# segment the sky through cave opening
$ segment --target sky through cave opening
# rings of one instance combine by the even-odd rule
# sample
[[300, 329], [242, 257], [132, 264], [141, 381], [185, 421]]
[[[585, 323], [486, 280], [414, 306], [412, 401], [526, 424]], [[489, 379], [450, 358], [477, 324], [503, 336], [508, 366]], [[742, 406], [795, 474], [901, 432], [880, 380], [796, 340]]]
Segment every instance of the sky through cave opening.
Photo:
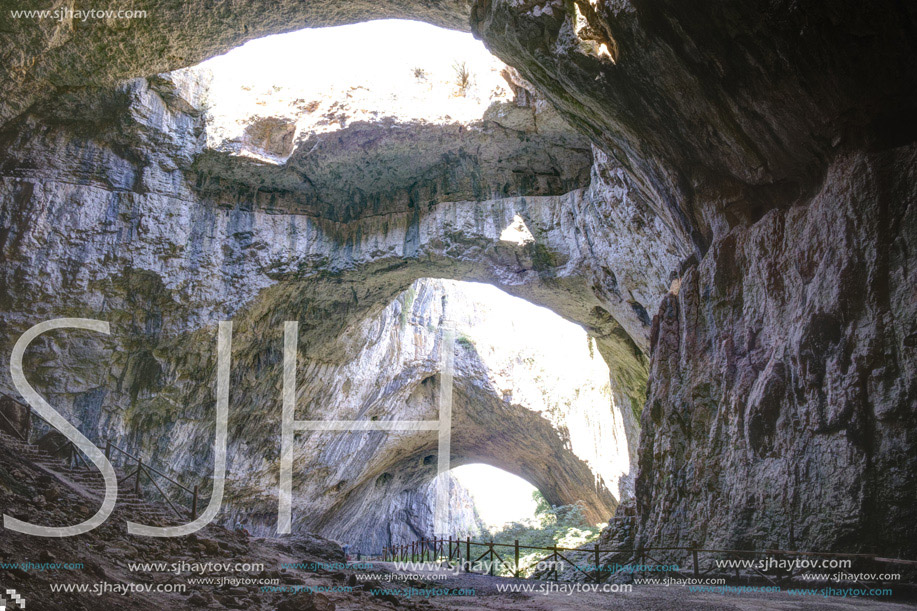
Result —
[[242, 154], [270, 162], [280, 161], [285, 156], [261, 141], [251, 142], [253, 135], [244, 130], [258, 120], [273, 119], [282, 133], [259, 133], [257, 138], [287, 140], [279, 152], [290, 151], [290, 144], [302, 134], [332, 133], [356, 122], [386, 120], [399, 123], [466, 123], [481, 119], [491, 104], [513, 100], [513, 91], [501, 72], [507, 67], [469, 33], [458, 32], [415, 21], [386, 19], [341, 26], [303, 30], [256, 39], [197, 65], [173, 72], [192, 87], [197, 88], [208, 116], [207, 142], [213, 149], [226, 141], [243, 140]]
[[491, 531], [513, 522], [532, 522], [536, 516], [537, 502], [534, 496], [538, 489], [522, 478], [498, 468], [479, 463], [458, 466], [451, 471], [459, 484], [469, 492], [474, 502], [475, 508], [485, 526]]
[[[608, 488], [617, 500], [628, 491], [630, 466], [625, 426], [610, 385], [610, 370], [586, 330], [549, 310], [482, 283], [447, 280], [420, 279], [399, 300], [410, 324], [428, 324], [423, 316], [433, 303], [443, 311], [437, 312], [454, 330], [455, 380], [452, 463], [454, 480], [469, 493], [481, 518], [491, 531], [508, 522], [530, 521], [534, 516], [533, 490], [542, 489], [552, 505], [578, 503], [590, 490]], [[551, 472], [535, 459], [520, 458], [517, 426], [526, 420], [532, 423], [530, 445], [534, 447], [554, 435], [576, 463], [585, 466], [594, 482], [563, 482], [570, 473]], [[465, 431], [466, 426], [472, 429], [492, 426], [495, 430]], [[467, 517], [462, 515], [458, 528], [466, 528]]]
[[[412, 21], [381, 20], [352, 25], [304, 30], [255, 39], [224, 54], [171, 74], [178, 87], [204, 111], [206, 150], [197, 167], [211, 178], [248, 186], [271, 197], [270, 213], [276, 212], [273, 195], [294, 194], [294, 211], [346, 222], [381, 207], [373, 196], [397, 205], [420, 196], [472, 204], [483, 199], [529, 192], [534, 195], [561, 193], [582, 182], [566, 176], [564, 168], [586, 168], [591, 155], [585, 144], [568, 140], [568, 126], [545, 115], [545, 105], [522, 94], [509, 69], [469, 34]], [[533, 414], [541, 435], [553, 437], [542, 445], [573, 456], [562, 475], [509, 459], [503, 476], [482, 468], [468, 481], [470, 487], [513, 488], [503, 477], [520, 475], [544, 491], [551, 504], [568, 504], [588, 498], [591, 516], [605, 515], [630, 488], [631, 468], [626, 426], [612, 388], [609, 369], [594, 338], [583, 327], [485, 283], [421, 279], [407, 293], [417, 293], [422, 283], [439, 282], [455, 323], [456, 358], [466, 367], [459, 385], [466, 402], [482, 401]], [[524, 249], [537, 240], [518, 213], [500, 235], [500, 240]], [[522, 519], [532, 516], [531, 491], [500, 503]], [[487, 459], [476, 440], [471, 440], [452, 466]], [[454, 158], [476, 161], [456, 172]], [[532, 176], [519, 178], [518, 165], [528, 164]], [[469, 132], [488, 132], [479, 140], [465, 141]], [[374, 482], [398, 481], [383, 473], [374, 475]], [[514, 518], [492, 517], [493, 527]], [[537, 132], [545, 129], [546, 148]], [[406, 133], [404, 143], [391, 133]], [[280, 166], [273, 174], [264, 166]]]

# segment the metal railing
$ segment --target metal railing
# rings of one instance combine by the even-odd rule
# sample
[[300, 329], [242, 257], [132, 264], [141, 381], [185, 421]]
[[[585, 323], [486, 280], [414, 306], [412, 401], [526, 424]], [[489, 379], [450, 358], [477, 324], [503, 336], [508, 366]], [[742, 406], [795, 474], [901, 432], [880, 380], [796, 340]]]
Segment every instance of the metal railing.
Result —
[[[634, 574], [701, 578], [715, 573], [726, 574], [733, 570], [738, 580], [740, 569], [747, 570], [773, 584], [791, 579], [803, 570], [797, 570], [773, 567], [773, 575], [766, 574], [766, 564], [736, 562], [730, 567], [723, 567], [724, 561], [737, 561], [779, 557], [789, 560], [801, 557], [833, 559], [846, 559], [869, 563], [917, 566], [917, 561], [882, 557], [876, 554], [852, 553], [810, 552], [773, 549], [753, 550], [705, 549], [697, 545], [689, 546], [626, 548], [601, 548], [599, 544], [579, 548], [521, 545], [517, 539], [512, 543], [483, 542], [449, 537], [417, 540], [407, 544], [382, 548], [383, 561], [445, 561], [451, 565], [455, 561], [469, 572], [483, 560], [489, 567], [487, 572], [493, 576], [497, 559], [504, 568], [511, 568], [512, 577], [522, 577], [529, 569], [544, 564], [551, 568], [541, 574], [557, 581], [560, 575], [559, 569], [565, 562], [571, 566], [574, 574], [580, 572], [589, 582], [604, 580], [625, 569], [621, 567], [613, 571], [602, 565], [601, 556], [605, 554], [626, 554], [632, 563], [643, 570], [629, 571]], [[542, 551], [551, 553], [524, 567], [519, 559], [522, 551]], [[577, 554], [593, 564], [583, 565], [570, 559], [571, 554]], [[848, 570], [843, 567], [829, 568], [803, 567], [827, 572]], [[513, 554], [512, 564], [506, 561], [497, 549], [504, 550], [505, 555]], [[705, 567], [700, 558], [705, 554], [711, 562]], [[799, 565], [791, 563], [777, 563], [779, 567]], [[688, 573], [681, 566], [686, 559]], [[650, 567], [662, 567], [666, 570], [655, 570]]]
[[[125, 458], [122, 462], [122, 468], [130, 468], [136, 461], [136, 467], [118, 480], [119, 485], [133, 479], [133, 492], [139, 496], [141, 492], [141, 479], [144, 475], [158, 492], [177, 516], [183, 518], [188, 514], [193, 521], [197, 516], [199, 501], [199, 485], [187, 487], [142, 459], [112, 443], [110, 439], [106, 439], [105, 450], [105, 455], [111, 462], [114, 452]], [[68, 437], [51, 450], [51, 454], [64, 457], [67, 462], [68, 468], [74, 469], [81, 465], [87, 469], [92, 468], [80, 450]], [[190, 496], [190, 510], [182, 511], [157, 482], [154, 475], [158, 476]], [[27, 436], [23, 436], [17, 427], [0, 410], [0, 417], [8, 424], [10, 429], [21, 439], [27, 443], [31, 443]], [[0, 395], [27, 409], [30, 419], [33, 413], [29, 406], [0, 391]]]
[[106, 441], [105, 456], [111, 461], [113, 451], [117, 452], [126, 458], [128, 462], [136, 461], [136, 469], [118, 479], [119, 484], [134, 478], [134, 493], [140, 496], [141, 486], [141, 478], [144, 474], [179, 518], [185, 516], [159, 485], [153, 475], [157, 475], [186, 493], [190, 495], [191, 505], [189, 513], [191, 521], [196, 519], [199, 499], [199, 484], [190, 488], [182, 484], [166, 474], [147, 463], [144, 463], [142, 459], [113, 444], [110, 439]]
[[[15, 424], [0, 410], [0, 416], [7, 424], [10, 430], [14, 432], [16, 436], [28, 443], [28, 437], [23, 435]], [[4, 393], [0, 392], [0, 397], [4, 397], [13, 402], [28, 408], [29, 410], [29, 417], [31, 417], [31, 409], [27, 406], [9, 396]]]
[[[512, 544], [505, 543], [472, 541], [470, 537], [463, 539], [449, 537], [443, 538], [422, 539], [400, 546], [384, 547], [382, 551], [383, 560], [400, 561], [434, 561], [443, 560], [450, 563], [454, 560], [468, 567], [479, 564], [483, 560], [489, 567], [488, 573], [493, 575], [497, 559], [504, 567], [512, 566], [512, 576], [521, 577], [524, 572], [546, 562], [550, 562], [556, 580], [557, 576], [556, 566], [565, 561], [589, 579], [594, 577], [566, 557], [564, 553], [575, 552], [580, 553], [593, 551], [595, 559], [595, 566], [599, 565], [599, 555], [611, 550], [601, 550], [596, 543], [594, 550], [556, 546], [547, 547], [524, 545], [515, 540]], [[521, 552], [526, 551], [545, 551], [551, 554], [531, 563], [527, 566], [522, 566], [520, 558]], [[514, 562], [510, 565], [496, 548], [506, 549], [507, 556], [511, 548]], [[485, 548], [481, 554], [472, 554], [472, 547]]]
[[10, 421], [1, 411], [0, 416], [7, 424], [12, 432], [18, 437], [24, 441], [28, 442], [28, 438], [21, 433], [18, 429], [15, 424]]

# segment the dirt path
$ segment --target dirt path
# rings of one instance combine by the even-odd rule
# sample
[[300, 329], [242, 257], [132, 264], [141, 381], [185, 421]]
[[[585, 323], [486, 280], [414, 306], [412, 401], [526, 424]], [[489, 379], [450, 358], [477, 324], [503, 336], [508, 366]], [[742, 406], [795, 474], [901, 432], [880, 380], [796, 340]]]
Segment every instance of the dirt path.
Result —
[[[681, 586], [634, 586], [630, 592], [615, 591], [609, 592], [570, 591], [579, 584], [545, 582], [462, 573], [456, 574], [449, 570], [397, 571], [392, 563], [376, 562], [377, 566], [396, 575], [416, 574], [425, 580], [435, 581], [437, 588], [453, 590], [452, 595], [439, 595], [426, 597], [435, 609], [473, 609], [554, 611], [558, 610], [587, 611], [598, 609], [635, 609], [654, 611], [683, 609], [716, 611], [791, 610], [825, 609], [836, 610], [915, 611], [917, 604], [907, 602], [887, 602], [870, 598], [814, 597], [801, 598], [785, 593], [750, 593], [734, 594], [694, 593]], [[466, 591], [463, 596], [454, 590]], [[514, 587], [520, 591], [507, 591]]]

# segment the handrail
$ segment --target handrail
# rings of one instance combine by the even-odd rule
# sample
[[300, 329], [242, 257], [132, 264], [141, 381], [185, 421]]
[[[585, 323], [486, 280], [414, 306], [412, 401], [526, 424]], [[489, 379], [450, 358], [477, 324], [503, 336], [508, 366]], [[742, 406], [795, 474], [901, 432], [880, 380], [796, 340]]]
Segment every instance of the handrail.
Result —
[[[143, 464], [144, 468], [159, 475], [168, 481], [184, 490], [190, 494], [194, 492], [191, 488], [185, 486], [168, 475], [148, 464]], [[142, 459], [123, 449], [109, 442], [111, 441], [106, 439], [106, 447], [117, 451], [131, 459], [137, 461], [142, 461]]]
[[[143, 459], [113, 444], [110, 439], [106, 439], [105, 457], [111, 459], [112, 450], [115, 450], [133, 461], [137, 461], [137, 468], [118, 480], [120, 483], [135, 477], [134, 488], [135, 493], [139, 494], [141, 476], [145, 473], [172, 510], [180, 517], [184, 517], [169, 497], [156, 482], [152, 476], [153, 472], [192, 496], [190, 514], [192, 520], [196, 518], [199, 498], [199, 486], [187, 487], [162, 471], [148, 464], [144, 464]], [[89, 465], [77, 446], [68, 438], [54, 449], [54, 453], [58, 453], [66, 447], [71, 465], [79, 461], [88, 469]], [[27, 409], [30, 419], [32, 415], [32, 410], [30, 406], [1, 391], [0, 395]], [[28, 438], [21, 435], [16, 427], [1, 411], [0, 416], [7, 422], [16, 435], [29, 444]]]
[[[600, 549], [600, 553], [612, 553], [646, 551], [693, 551], [713, 553], [730, 553], [759, 554], [772, 553], [777, 554], [834, 557], [875, 558], [878, 554], [868, 553], [846, 553], [814, 552], [772, 549], [752, 550], [714, 549], [704, 549], [688, 546], [651, 546], [651, 547]], [[555, 549], [559, 551], [582, 552], [592, 552], [592, 549], [572, 548], [558, 546], [554, 547], [531, 546], [520, 544], [518, 548], [550, 551]], [[483, 542], [471, 541], [472, 545], [503, 547], [515, 548], [515, 544], [494, 542]], [[432, 542], [434, 539], [422, 539], [418, 541]], [[453, 539], [453, 542], [458, 541], [465, 543], [464, 539]], [[449, 539], [435, 539], [438, 543]], [[915, 562], [908, 560], [899, 560], [903, 562]]]
[[71, 440], [67, 439], [64, 442], [57, 446], [54, 453], [59, 453], [62, 449], [67, 448], [68, 454], [68, 459], [74, 466], [77, 461], [81, 462], [88, 470], [89, 466], [77, 447]]
[[160, 470], [148, 464], [144, 464], [143, 459], [117, 446], [107, 439], [105, 453], [106, 458], [111, 458], [112, 450], [116, 450], [128, 458], [137, 462], [137, 467], [130, 473], [124, 476], [123, 481], [135, 477], [134, 488], [135, 493], [139, 494], [141, 476], [145, 473], [176, 515], [184, 517], [169, 497], [156, 482], [152, 476], [153, 472], [192, 496], [190, 514], [192, 520], [196, 518], [199, 498], [199, 488], [198, 484], [191, 488], [185, 486]]
[[[28, 443], [28, 437], [22, 435], [14, 423], [9, 420], [1, 410], [0, 415], [3, 419], [9, 426], [12, 431], [14, 431], [17, 436], [24, 441]], [[11, 401], [27, 408], [31, 418], [31, 409], [26, 405], [11, 397], [5, 393], [0, 392], [0, 396], [5, 397]]]
[[2, 417], [4, 421], [8, 424], [10, 428], [18, 437], [24, 441], [28, 441], [27, 437], [22, 435], [15, 425], [15, 424], [10, 421], [1, 411], [0, 413], [0, 417]]
[[[657, 552], [689, 551], [695, 577], [710, 572], [715, 568], [708, 568], [701, 573], [698, 555], [702, 553], [710, 554], [755, 555], [768, 554], [775, 555], [855, 558], [879, 562], [906, 564], [917, 564], [915, 560], [881, 558], [872, 553], [842, 553], [795, 551], [774, 549], [752, 550], [706, 549], [696, 546], [657, 546], [602, 549], [597, 542], [592, 548], [576, 548], [523, 545], [517, 540], [512, 543], [507, 543], [472, 541], [470, 537], [463, 539], [450, 537], [446, 538], [421, 539], [400, 545], [382, 547], [382, 560], [415, 560], [419, 556], [421, 560], [435, 560], [443, 558], [450, 563], [455, 559], [462, 563], [475, 564], [490, 555], [490, 573], [493, 575], [494, 559], [499, 558], [502, 565], [514, 568], [513, 575], [519, 577], [523, 569], [529, 569], [549, 559], [556, 563], [548, 573], [558, 579], [557, 563], [559, 559], [566, 562], [589, 579], [598, 580], [614, 574], [602, 568], [599, 555], [613, 553], [629, 553], [640, 559], [639, 565], [645, 565], [649, 559], [658, 565], [668, 564], [651, 557], [649, 551], [662, 558]], [[589, 573], [559, 552], [572, 552], [593, 555], [595, 571]], [[522, 567], [520, 561], [520, 550], [537, 550], [551, 553], [533, 565]], [[494, 550], [498, 548], [514, 548], [514, 563], [508, 563]], [[756, 572], [763, 578], [775, 583], [769, 576], [755, 567], [747, 567]], [[480, 555], [472, 554], [471, 546], [481, 546], [486, 548]], [[680, 575], [685, 575], [677, 566], [668, 572]], [[792, 571], [784, 574], [783, 578], [793, 578]]]

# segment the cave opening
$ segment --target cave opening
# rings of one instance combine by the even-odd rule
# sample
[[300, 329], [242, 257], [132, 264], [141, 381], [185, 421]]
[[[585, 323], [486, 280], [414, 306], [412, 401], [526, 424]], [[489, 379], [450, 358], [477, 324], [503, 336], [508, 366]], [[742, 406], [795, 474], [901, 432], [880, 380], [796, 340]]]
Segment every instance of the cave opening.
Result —
[[386, 19], [328, 28], [313, 28], [257, 39], [198, 64], [159, 76], [155, 87], [170, 89], [166, 95], [183, 99], [200, 113], [202, 153], [193, 161], [200, 178], [196, 189], [216, 200], [225, 200], [226, 190], [254, 192], [250, 205], [273, 212], [286, 211], [311, 214], [340, 223], [397, 210], [420, 210], [442, 203], [525, 195], [560, 195], [588, 184], [592, 152], [589, 140], [570, 127], [551, 107], [531, 92], [532, 87], [470, 34], [414, 21]]
[[484, 526], [491, 532], [512, 523], [533, 523], [538, 507], [538, 496], [543, 497], [536, 487], [526, 480], [501, 469], [482, 463], [470, 463], [456, 468], [451, 472], [455, 479], [470, 495], [474, 503], [474, 508]]
[[208, 146], [269, 163], [282, 164], [292, 156], [301, 135], [330, 134], [346, 129], [350, 125], [384, 120], [391, 125], [418, 123], [437, 125], [469, 123], [481, 119], [493, 104], [513, 101], [512, 83], [506, 80], [507, 67], [470, 34], [415, 21], [386, 19], [325, 28], [313, 28], [256, 39], [190, 67], [173, 72], [171, 76], [197, 90], [206, 109]]
[[[424, 536], [481, 533], [474, 492], [493, 495], [498, 507], [531, 507], [517, 518], [531, 518], [532, 492], [537, 489], [549, 505], [580, 505], [590, 524], [608, 521], [621, 498], [631, 495], [633, 415], [620, 402], [609, 367], [586, 330], [551, 311], [484, 283], [421, 277], [382, 310], [347, 330], [340, 342], [360, 346], [323, 384], [324, 390], [309, 388], [309, 413], [333, 414], [334, 419], [385, 422], [443, 419], [445, 375], [443, 351], [453, 351], [448, 373], [451, 444], [443, 472], [436, 435], [427, 431], [321, 432], [298, 437], [293, 522], [341, 540], [358, 541], [369, 551]], [[367, 378], [363, 369], [384, 359], [386, 367], [379, 376]], [[435, 516], [439, 495], [445, 495], [445, 522]], [[343, 381], [361, 378], [361, 382], [349, 385], [346, 393], [334, 392]], [[328, 492], [347, 472], [347, 486]], [[494, 501], [483, 501], [482, 511], [491, 511]], [[317, 396], [330, 405], [317, 407]]]
[[[420, 342], [443, 324], [413, 310], [419, 302], [429, 310], [448, 306], [461, 375], [456, 380], [455, 462], [484, 460], [537, 483], [551, 504], [582, 503], [592, 522], [607, 521], [619, 500], [629, 495], [647, 358], [584, 280], [556, 282], [559, 277], [582, 274], [581, 263], [558, 249], [566, 238], [547, 234], [544, 226], [588, 184], [593, 152], [589, 141], [563, 121], [529, 84], [469, 34], [414, 21], [380, 20], [343, 26], [302, 30], [253, 40], [226, 53], [164, 76], [201, 112], [203, 152], [195, 157], [196, 191], [208, 203], [296, 221], [295, 234], [326, 233], [331, 251], [324, 260], [334, 278], [309, 289], [315, 301], [333, 301], [308, 308], [313, 312], [344, 312], [352, 320], [375, 321], [394, 283], [411, 286], [397, 298], [400, 326], [411, 328], [419, 315], [427, 329], [401, 341]], [[368, 533], [358, 522], [411, 522], [411, 504], [425, 494], [413, 476], [415, 466], [434, 471], [438, 456], [425, 447], [405, 450], [363, 478], [336, 469], [328, 487], [307, 487], [323, 499], [298, 528], [317, 527], [338, 537], [369, 536], [376, 547], [406, 540], [410, 533], [433, 534], [429, 524], [411, 524]], [[523, 448], [527, 434], [548, 438], [539, 451], [565, 456], [550, 474], [534, 450], [506, 457], [506, 441], [480, 431], [500, 431], [495, 413], [519, 425], [507, 442]], [[326, 321], [307, 321], [305, 342], [325, 345], [348, 335]], [[375, 423], [399, 416], [390, 401], [376, 397], [359, 407], [358, 414]], [[361, 265], [392, 247], [395, 257], [418, 269], [406, 283], [403, 263], [363, 273]], [[405, 400], [420, 404], [434, 396], [440, 375], [431, 369]], [[344, 506], [362, 506], [373, 495], [387, 495], [382, 516], [361, 517]], [[338, 373], [328, 397], [358, 394], [350, 378]], [[622, 307], [640, 335], [648, 324], [637, 301]], [[362, 303], [351, 313], [337, 294]], [[388, 383], [407, 388], [414, 378]], [[298, 239], [288, 246], [295, 251], [302, 247]], [[431, 306], [433, 293], [444, 303]]]
[[[213, 394], [213, 335], [219, 321], [236, 325], [225, 527], [243, 515], [274, 542], [283, 322], [301, 321], [299, 417], [385, 423], [400, 416], [434, 419], [445, 380], [438, 362], [443, 292], [435, 282], [478, 281], [553, 311], [590, 337], [576, 342], [607, 364], [611, 401], [591, 416], [537, 391], [536, 366], [468, 333], [456, 337], [454, 468], [482, 462], [527, 479], [553, 504], [580, 500], [592, 519], [619, 513], [602, 539], [635, 551], [653, 547], [880, 554], [883, 559], [913, 558], [917, 453], [913, 452], [915, 387], [915, 149], [906, 119], [914, 105], [913, 17], [897, 2], [849, 3], [839, 11], [829, 3], [537, 2], [141, 2], [142, 21], [113, 18], [61, 19], [8, 14], [2, 30], [8, 60], [0, 70], [0, 310], [2, 354], [36, 322], [70, 316], [109, 322], [113, 333], [74, 343], [51, 337], [36, 344], [27, 368], [42, 396], [96, 443], [107, 438], [180, 481], [211, 489]], [[296, 445], [296, 532], [370, 541], [372, 549], [429, 535], [430, 494], [442, 454], [432, 436], [370, 430], [356, 434], [304, 432]], [[276, 48], [245, 66], [216, 55], [271, 34], [395, 16], [470, 32], [506, 63], [477, 74], [458, 57], [425, 66], [427, 55], [460, 47], [469, 35], [437, 31], [405, 59], [372, 64], [398, 43], [423, 38], [419, 29], [375, 36], [363, 27], [301, 33], [320, 42], [307, 51]], [[0, 498], [6, 512], [26, 514], [95, 506], [95, 499], [13, 468]], [[599, 430], [627, 461], [590, 455], [581, 428]], [[353, 65], [298, 85], [290, 75], [346, 55]], [[63, 558], [85, 556], [87, 539], [50, 541], [42, 551]], [[9, 574], [34, 606], [59, 606], [62, 601]], [[91, 549], [122, 548], [120, 535], [97, 530]], [[515, 366], [529, 375], [513, 386], [493, 383]], [[16, 394], [6, 367], [2, 367], [0, 393]], [[2, 447], [3, 462], [16, 463], [27, 455]], [[96, 553], [106, 575], [124, 569]], [[266, 606], [278, 607], [279, 597], [260, 592]]]
[[[64, 113], [76, 118], [51, 132], [73, 140], [65, 163], [32, 164], [36, 152], [54, 139], [2, 150], [26, 187], [38, 176], [61, 187], [22, 195], [47, 198], [48, 219], [70, 214], [81, 227], [118, 227], [86, 234], [85, 253], [115, 252], [66, 265], [71, 312], [121, 321], [111, 340], [98, 346], [114, 354], [92, 387], [106, 388], [106, 412], [86, 430], [93, 439], [112, 437], [184, 480], [210, 470], [208, 431], [196, 424], [210, 418], [211, 388], [191, 381], [209, 378], [214, 362], [211, 331], [217, 320], [233, 320], [235, 329], [225, 526], [246, 515], [259, 535], [276, 535], [279, 410], [277, 398], [283, 321], [300, 321], [299, 418], [384, 421], [398, 418], [402, 407], [430, 417], [441, 376], [435, 356], [444, 308], [454, 317], [456, 364], [453, 466], [480, 460], [532, 481], [552, 505], [582, 502], [592, 523], [606, 521], [632, 487], [639, 414], [647, 372], [645, 320], [634, 314], [633, 301], [653, 310], [653, 291], [627, 297], [599, 293], [608, 272], [590, 268], [582, 253], [599, 235], [567, 213], [572, 207], [594, 215], [596, 194], [589, 190], [592, 145], [470, 35], [411, 23], [400, 27], [426, 29], [430, 47], [447, 35], [465, 40], [423, 63], [390, 61], [397, 78], [375, 82], [384, 94], [361, 98], [367, 86], [348, 84], [346, 70], [328, 73], [324, 82], [282, 83], [269, 73], [289, 74], [298, 52], [267, 47], [279, 61], [233, 65], [229, 53], [202, 65], [120, 83], [106, 97], [87, 87], [58, 102], [59, 107], [36, 107], [34, 121], [52, 123]], [[299, 436], [296, 460], [294, 528], [348, 539], [362, 532], [377, 548], [433, 530], [415, 515], [425, 505], [439, 457], [430, 436], [385, 441], [379, 431], [346, 437], [314, 431]], [[45, 249], [49, 260], [69, 261], [72, 254], [53, 235], [54, 224], [27, 224], [10, 230]], [[48, 384], [43, 391], [81, 420], [88, 382]], [[41, 269], [21, 269], [16, 300], [31, 300]], [[30, 311], [16, 303], [15, 327], [35, 316], [53, 317], [54, 303]], [[359, 28], [386, 27], [381, 22], [355, 26], [351, 38], [374, 40]], [[343, 36], [310, 43], [312, 56]], [[375, 530], [380, 508], [390, 518], [391, 528]], [[465, 90], [453, 79], [471, 65]], [[71, 358], [70, 348], [54, 345], [47, 350]], [[98, 159], [91, 171], [71, 160]], [[107, 206], [96, 206], [106, 189], [113, 189]], [[441, 99], [446, 106], [413, 103], [420, 99]], [[454, 57], [466, 43], [469, 55]]]

